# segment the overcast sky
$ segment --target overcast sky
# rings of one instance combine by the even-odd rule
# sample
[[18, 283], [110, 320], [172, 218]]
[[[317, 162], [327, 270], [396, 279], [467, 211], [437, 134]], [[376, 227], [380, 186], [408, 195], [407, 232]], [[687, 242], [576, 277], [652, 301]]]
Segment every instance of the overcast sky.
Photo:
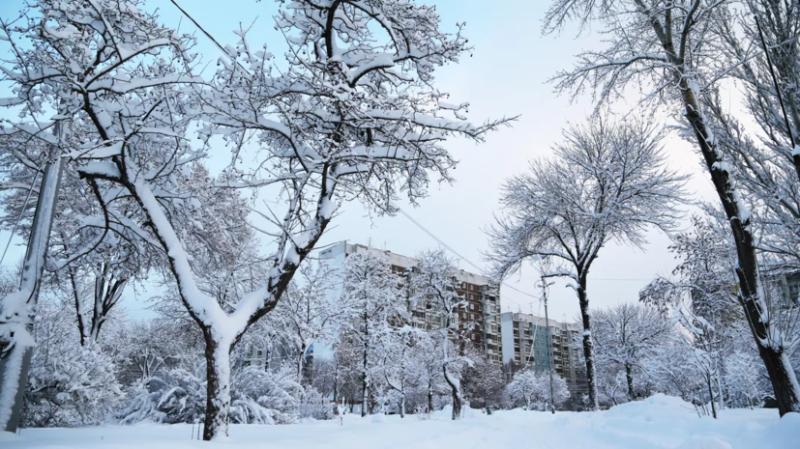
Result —
[[[551, 156], [551, 145], [560, 139], [560, 132], [567, 122], [581, 122], [593, 111], [590, 98], [582, 98], [571, 104], [569, 97], [556, 95], [547, 80], [559, 70], [572, 67], [578, 51], [599, 46], [597, 34], [585, 33], [577, 39], [574, 28], [566, 30], [559, 36], [541, 36], [541, 21], [549, 1], [492, 0], [424, 1], [436, 4], [444, 24], [450, 28], [457, 22], [467, 22], [466, 34], [475, 48], [472, 57], [466, 56], [460, 64], [447, 66], [438, 73], [436, 85], [441, 90], [450, 92], [452, 103], [469, 101], [471, 120], [521, 115], [513, 127], [491, 134], [482, 146], [459, 139], [451, 142], [447, 146], [459, 163], [454, 173], [455, 184], [431, 186], [429, 198], [422, 200], [417, 208], [406, 206], [405, 210], [427, 229], [468, 260], [482, 267], [486, 265], [480, 253], [488, 247], [483, 230], [493, 222], [493, 214], [498, 213], [499, 189], [506, 178], [525, 171], [529, 160]], [[667, 250], [669, 237], [651, 231], [648, 245], [641, 249], [611, 243], [602, 250], [589, 275], [589, 299], [595, 308], [637, 300], [639, 290], [656, 274], [668, 274], [676, 262]], [[344, 205], [321, 244], [344, 241], [367, 244], [409, 256], [439, 244], [404, 216], [369, 218], [358, 203]], [[252, 43], [266, 42], [273, 53], [282, 53], [281, 37], [272, 29], [276, 4], [268, 0], [180, 0], [181, 6], [222, 43], [235, 43], [232, 31], [255, 21], [250, 37]], [[671, 167], [693, 175], [688, 187], [694, 199], [711, 199], [711, 181], [700, 169], [699, 157], [689, 145], [675, 138], [665, 141]], [[560, 282], [550, 288], [550, 313], [552, 318], [573, 320], [578, 310], [578, 302], [573, 291]], [[503, 311], [541, 312], [538, 300], [504, 287], [501, 292]], [[159, 8], [163, 23], [188, 32], [195, 30], [168, 0], [148, 0], [146, 8]], [[534, 286], [537, 274], [533, 268], [528, 268], [507, 280], [509, 284], [538, 298], [541, 294]], [[198, 48], [204, 59], [213, 63], [220, 53], [205, 37], [198, 35]], [[22, 0], [0, 0], [0, 17], [9, 18], [22, 6]], [[132, 317], [148, 316], [132, 299], [125, 303]], [[3, 264], [18, 260], [25, 248], [16, 246]], [[478, 270], [461, 260], [460, 267], [471, 272]], [[2, 233], [0, 242], [4, 247], [9, 234]]]

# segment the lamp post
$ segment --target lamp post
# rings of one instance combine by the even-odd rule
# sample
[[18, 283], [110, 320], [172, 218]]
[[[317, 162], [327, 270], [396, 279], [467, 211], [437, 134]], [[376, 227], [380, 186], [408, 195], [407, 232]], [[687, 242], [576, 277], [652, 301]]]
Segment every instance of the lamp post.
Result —
[[540, 281], [544, 304], [546, 324], [545, 325], [545, 342], [548, 353], [547, 365], [548, 369], [550, 393], [550, 409], [553, 414], [555, 414], [555, 410], [553, 400], [554, 391], [553, 382], [553, 376], [551, 360], [551, 356], [549, 338], [549, 320], [547, 300], [547, 288], [554, 283], [548, 283], [545, 281], [545, 277], [543, 276]]

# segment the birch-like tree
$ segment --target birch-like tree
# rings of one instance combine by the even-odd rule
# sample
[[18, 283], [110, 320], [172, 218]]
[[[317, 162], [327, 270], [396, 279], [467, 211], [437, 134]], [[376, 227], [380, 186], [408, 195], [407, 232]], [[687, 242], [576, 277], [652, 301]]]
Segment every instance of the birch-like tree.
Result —
[[[147, 246], [139, 245], [138, 238], [126, 229], [112, 224], [113, 217], [106, 223], [100, 198], [112, 196], [115, 192], [109, 192], [80, 178], [76, 164], [63, 164], [62, 172], [53, 217], [53, 231], [49, 244], [47, 261], [42, 282], [57, 286], [56, 291], [66, 294], [74, 307], [77, 327], [80, 335], [80, 345], [88, 346], [96, 342], [103, 327], [130, 281], [144, 278], [149, 269], [158, 259]], [[4, 191], [2, 202], [5, 215], [0, 218], [0, 227], [28, 238], [32, 233], [33, 218], [40, 201], [36, 192], [39, 188], [38, 181], [48, 161], [42, 159], [42, 146], [21, 137], [5, 135], [1, 137], [4, 143], [0, 148], [0, 163], [5, 169], [0, 189]]]
[[[575, 69], [558, 73], [555, 79], [557, 90], [578, 93], [587, 89], [592, 91], [599, 106], [619, 98], [626, 87], [636, 84], [647, 87], [642, 102], [654, 106], [666, 106], [687, 129], [686, 137], [696, 144], [710, 176], [731, 231], [737, 258], [736, 273], [740, 286], [738, 297], [773, 386], [781, 415], [800, 409], [800, 387], [788, 357], [786, 344], [769, 311], [764, 297], [758, 262], [751, 210], [737, 181], [736, 167], [721, 145], [704, 98], [713, 97], [716, 82], [727, 75], [735, 66], [720, 67], [720, 62], [726, 62], [720, 49], [724, 44], [725, 29], [736, 28], [729, 23], [733, 16], [729, 1], [703, 0], [688, 0], [665, 2], [654, 0], [611, 0], [600, 2], [589, 0], [554, 0], [546, 17], [544, 31], [549, 32], [560, 30], [569, 20], [576, 20], [584, 27], [596, 24], [602, 28], [607, 44], [604, 49], [580, 54]], [[775, 4], [767, 8], [767, 15], [783, 7], [774, 2], [748, 2], [749, 6], [763, 10], [763, 5]], [[747, 61], [737, 58], [736, 65]]]
[[564, 142], [555, 146], [553, 159], [532, 161], [529, 173], [513, 177], [504, 185], [501, 200], [503, 211], [496, 225], [489, 229], [491, 247], [488, 256], [493, 263], [496, 275], [501, 278], [517, 270], [526, 261], [541, 262], [549, 265], [544, 276], [567, 276], [579, 300], [583, 330], [583, 349], [589, 386], [589, 408], [598, 408], [593, 342], [587, 285], [588, 274], [602, 247], [611, 239], [635, 245], [645, 244], [644, 231], [650, 227], [666, 230], [673, 228], [678, 220], [684, 178], [667, 168], [660, 145], [660, 135], [650, 127], [637, 124], [610, 125], [597, 121], [582, 127], [573, 127], [564, 132]]

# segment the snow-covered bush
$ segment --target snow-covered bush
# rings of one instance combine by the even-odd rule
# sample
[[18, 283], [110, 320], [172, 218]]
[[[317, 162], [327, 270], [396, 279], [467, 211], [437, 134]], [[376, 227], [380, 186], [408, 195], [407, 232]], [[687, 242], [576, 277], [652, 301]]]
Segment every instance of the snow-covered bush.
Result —
[[248, 366], [241, 369], [235, 370], [233, 377], [232, 407], [231, 422], [238, 423], [284, 424], [291, 423], [297, 420], [303, 394], [303, 388], [297, 383], [293, 367], [287, 365], [276, 371], [269, 371], [257, 366]]
[[299, 410], [299, 416], [302, 418], [325, 419], [329, 419], [333, 417], [332, 405], [331, 405], [329, 400], [320, 392], [310, 385], [304, 389], [301, 399]]
[[420, 420], [429, 420], [430, 418], [431, 413], [426, 406], [422, 405], [419, 405], [415, 407], [414, 412], [415, 416]]
[[99, 345], [81, 346], [73, 321], [74, 316], [67, 308], [45, 303], [41, 303], [34, 330], [37, 345], [31, 363], [28, 388], [25, 393], [25, 405], [22, 423], [24, 427], [56, 427], [97, 424], [103, 422], [119, 403], [124, 395], [116, 379], [116, 368], [111, 358], [100, 350]]
[[[121, 424], [130, 424], [143, 421], [149, 421], [163, 423], [191, 423], [202, 422], [205, 417], [206, 395], [207, 386], [204, 376], [204, 367], [199, 367], [193, 372], [183, 368], [176, 368], [166, 371], [162, 375], [137, 383], [131, 390], [131, 402], [118, 416]], [[255, 366], [246, 366], [234, 371], [230, 423], [253, 424], [286, 424], [295, 422], [301, 412], [301, 399], [304, 395], [302, 387], [295, 381], [293, 368], [288, 366], [274, 372]]]
[[125, 409], [118, 415], [121, 424], [130, 424], [143, 421], [149, 421], [163, 423], [193, 423], [202, 421], [205, 413], [206, 387], [205, 379], [183, 368], [176, 368], [166, 372], [161, 376], [137, 383], [130, 391], [131, 401]]
[[[525, 370], [516, 374], [511, 383], [507, 384], [506, 391], [510, 404], [515, 407], [524, 405], [527, 410], [547, 410], [549, 406], [550, 392], [549, 377], [547, 372], [535, 372], [531, 370]], [[569, 399], [570, 394], [565, 380], [559, 376], [554, 374], [553, 377], [553, 402], [555, 407], [559, 406]]]

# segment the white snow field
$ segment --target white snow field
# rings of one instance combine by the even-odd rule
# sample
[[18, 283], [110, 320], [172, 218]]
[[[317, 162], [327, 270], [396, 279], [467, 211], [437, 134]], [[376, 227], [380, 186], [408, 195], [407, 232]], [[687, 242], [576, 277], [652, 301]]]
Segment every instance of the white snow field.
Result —
[[473, 410], [462, 421], [449, 421], [447, 411], [436, 413], [428, 421], [412, 416], [405, 417], [378, 415], [363, 419], [355, 415], [346, 415], [342, 426], [338, 420], [309, 422], [293, 425], [232, 425], [230, 438], [209, 443], [191, 439], [192, 425], [156, 425], [114, 426], [68, 429], [23, 429], [21, 435], [1, 434], [0, 447], [5, 449], [62, 448], [109, 448], [179, 449], [184, 448], [290, 449], [341, 448], [397, 449], [402, 448], [427, 449], [438, 448], [451, 449], [492, 448], [515, 449], [531, 448], [542, 449], [616, 448], [631, 449], [654, 448], [704, 449], [800, 449], [800, 414], [792, 413], [779, 420], [777, 410], [725, 410], [718, 421], [708, 417], [699, 418], [692, 405], [672, 397], [657, 395], [643, 401], [622, 405], [603, 412], [591, 413], [564, 412], [553, 415], [544, 412], [500, 411], [490, 416]]

